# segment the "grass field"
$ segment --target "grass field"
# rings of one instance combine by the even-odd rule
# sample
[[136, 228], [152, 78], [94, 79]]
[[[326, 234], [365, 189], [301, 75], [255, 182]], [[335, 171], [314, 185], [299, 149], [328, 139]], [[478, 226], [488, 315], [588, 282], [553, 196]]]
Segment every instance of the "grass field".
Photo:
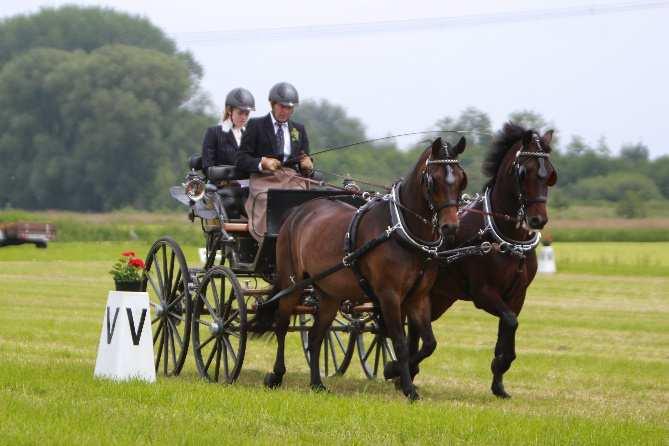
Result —
[[[491, 395], [489, 366], [496, 335], [496, 320], [462, 302], [434, 325], [440, 347], [425, 363], [416, 382], [424, 399], [409, 405], [390, 383], [367, 381], [355, 362], [344, 377], [326, 380], [331, 394], [313, 394], [308, 387], [307, 366], [296, 335], [290, 336], [287, 357], [288, 372], [282, 390], [266, 391], [260, 383], [274, 356], [274, 344], [258, 340], [250, 342], [240, 381], [232, 386], [209, 385], [199, 380], [190, 357], [180, 378], [162, 379], [156, 384], [106, 382], [92, 377], [103, 309], [112, 280], [107, 273], [115, 256], [125, 248], [146, 253], [148, 245], [140, 243], [52, 243], [46, 251], [27, 246], [0, 249], [0, 444], [198, 443], [249, 444], [334, 444], [669, 444], [669, 243], [625, 243], [555, 244], [559, 275], [539, 277], [531, 288], [520, 321], [517, 343], [518, 358], [504, 381], [513, 398], [502, 402]], [[190, 263], [196, 264], [196, 247], [186, 248]]]
[[[182, 243], [199, 244], [202, 239], [202, 232], [198, 222], [190, 224], [184, 208], [177, 211], [158, 213], [153, 213], [129, 210], [106, 213], [80, 213], [61, 211], [48, 211], [32, 212], [17, 210], [0, 210], [0, 223], [16, 221], [30, 221], [55, 224], [57, 231], [57, 240], [65, 242], [94, 241], [141, 241], [148, 243], [165, 234], [171, 234]], [[573, 206], [566, 209], [555, 210], [551, 209], [549, 224], [542, 233], [559, 242], [669, 242], [669, 207], [656, 205], [648, 218], [624, 219], [615, 216], [614, 207], [610, 206]]]

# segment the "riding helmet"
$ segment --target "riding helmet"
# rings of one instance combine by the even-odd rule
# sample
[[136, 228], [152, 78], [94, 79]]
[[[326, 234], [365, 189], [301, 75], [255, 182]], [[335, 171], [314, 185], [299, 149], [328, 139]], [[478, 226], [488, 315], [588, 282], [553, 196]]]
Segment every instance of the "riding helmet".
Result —
[[253, 95], [247, 90], [243, 88], [239, 87], [234, 89], [230, 91], [226, 97], [225, 104], [226, 107], [232, 107], [248, 111], [255, 111], [255, 101]]
[[269, 101], [279, 103], [283, 105], [292, 107], [299, 103], [299, 98], [298, 93], [296, 89], [292, 84], [285, 82], [281, 82], [274, 85], [271, 89], [269, 93]]

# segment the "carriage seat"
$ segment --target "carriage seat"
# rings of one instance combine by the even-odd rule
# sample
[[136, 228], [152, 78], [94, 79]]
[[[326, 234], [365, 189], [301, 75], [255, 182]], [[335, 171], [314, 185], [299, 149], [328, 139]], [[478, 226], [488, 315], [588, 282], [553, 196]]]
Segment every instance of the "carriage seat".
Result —
[[[212, 166], [207, 169], [207, 172], [203, 172], [208, 179], [215, 182], [234, 180], [248, 179], [249, 177], [248, 173], [240, 171], [233, 165], [219, 165], [217, 166]], [[191, 170], [203, 171], [202, 159], [202, 155], [192, 155], [189, 159], [188, 163]]]
[[[233, 219], [237, 219], [245, 217], [244, 204], [248, 196], [248, 188], [241, 188], [237, 185], [221, 186], [220, 182], [239, 180], [250, 178], [248, 174], [240, 171], [233, 165], [210, 166], [204, 174], [210, 182], [218, 184], [217, 192], [229, 217]], [[202, 160], [202, 155], [196, 154], [190, 157], [188, 161], [189, 169], [197, 171], [203, 171]]]

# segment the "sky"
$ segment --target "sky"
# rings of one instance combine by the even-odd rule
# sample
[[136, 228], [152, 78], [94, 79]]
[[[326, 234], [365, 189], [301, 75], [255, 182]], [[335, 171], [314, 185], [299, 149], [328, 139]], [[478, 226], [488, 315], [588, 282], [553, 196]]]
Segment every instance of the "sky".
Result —
[[[332, 1], [235, 1], [192, 0], [173, 3], [153, 0], [64, 1], [0, 0], [0, 18], [38, 11], [40, 7], [73, 4], [104, 6], [146, 17], [176, 40], [180, 49], [191, 51], [205, 70], [202, 85], [218, 108], [222, 108], [227, 91], [241, 85], [256, 96], [257, 116], [268, 112], [267, 93], [274, 83], [287, 80], [296, 86], [302, 99], [326, 99], [344, 107], [349, 115], [362, 119], [370, 138], [427, 129], [444, 116], [457, 116], [465, 107], [474, 106], [489, 114], [498, 129], [513, 111], [528, 109], [541, 113], [558, 131], [563, 142], [578, 134], [593, 146], [603, 137], [615, 154], [623, 144], [640, 142], [648, 146], [652, 157], [669, 155], [669, 142], [664, 134], [669, 107], [669, 59], [666, 55], [669, 38], [669, 1], [587, 1], [473, 0], [466, 2], [445, 0], [379, 1], [342, 0]], [[362, 23], [375, 23], [367, 26], [350, 26]]]

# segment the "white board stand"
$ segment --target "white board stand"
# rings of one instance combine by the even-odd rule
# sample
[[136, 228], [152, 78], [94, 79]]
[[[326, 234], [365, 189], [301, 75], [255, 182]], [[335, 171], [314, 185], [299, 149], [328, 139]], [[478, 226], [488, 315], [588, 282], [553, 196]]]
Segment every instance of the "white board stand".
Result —
[[537, 260], [538, 264], [538, 273], [552, 274], [556, 273], [556, 264], [554, 252], [553, 247], [548, 245], [542, 247], [538, 254]]
[[139, 379], [155, 383], [156, 378], [153, 360], [153, 347], [151, 325], [151, 318], [148, 294], [143, 292], [110, 291], [102, 320], [102, 326], [94, 375], [96, 377], [117, 380]]

